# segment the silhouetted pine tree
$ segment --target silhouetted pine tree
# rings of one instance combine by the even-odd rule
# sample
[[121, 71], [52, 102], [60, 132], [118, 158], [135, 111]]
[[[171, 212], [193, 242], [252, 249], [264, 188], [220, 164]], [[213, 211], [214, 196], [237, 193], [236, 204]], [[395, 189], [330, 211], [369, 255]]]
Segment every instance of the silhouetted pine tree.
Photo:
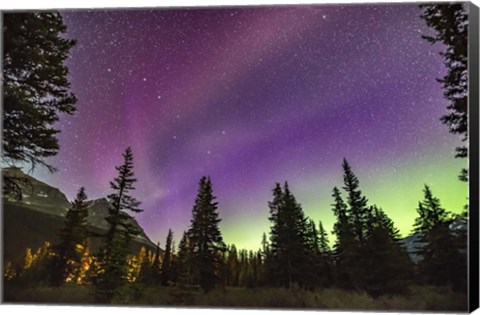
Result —
[[59, 243], [52, 248], [55, 254], [52, 260], [51, 273], [51, 285], [58, 286], [64, 284], [66, 279], [69, 274], [74, 274], [80, 267], [82, 257], [87, 245], [87, 221], [88, 217], [87, 198], [84, 187], [80, 187], [76, 197], [66, 215], [64, 226], [58, 233]]
[[270, 245], [265, 232], [262, 234], [261, 247], [261, 248], [258, 253], [260, 257], [261, 264], [260, 268], [259, 281], [259, 285], [264, 286], [270, 284], [271, 282], [269, 278], [269, 272], [268, 267], [271, 263], [270, 264], [271, 256]]
[[105, 244], [100, 254], [100, 265], [103, 270], [96, 281], [96, 291], [95, 297], [97, 302], [106, 303], [110, 302], [118, 288], [125, 283], [125, 279], [127, 263], [126, 259], [129, 251], [129, 245], [131, 238], [140, 232], [136, 227], [131, 224], [130, 217], [126, 211], [137, 213], [143, 211], [139, 208], [140, 202], [130, 195], [131, 191], [135, 189], [134, 184], [137, 181], [134, 176], [133, 169], [133, 155], [130, 146], [123, 155], [124, 161], [122, 165], [117, 167], [118, 175], [110, 184], [113, 193], [108, 196], [110, 206], [108, 210], [108, 216], [105, 218], [108, 223], [108, 229], [105, 239]]
[[366, 250], [366, 239], [369, 232], [369, 220], [372, 215], [371, 213], [372, 209], [366, 205], [368, 201], [359, 188], [359, 180], [353, 172], [349, 164], [345, 158], [342, 163], [342, 167], [344, 172], [343, 178], [344, 182], [344, 189], [347, 194], [347, 214], [349, 225], [356, 240], [350, 244], [353, 246], [349, 249], [350, 261], [349, 265], [347, 267], [354, 288], [359, 289], [363, 289], [365, 285], [366, 281], [365, 279], [367, 275], [365, 271], [368, 265], [368, 254]]
[[309, 264], [309, 269], [311, 269], [311, 277], [309, 283], [309, 287], [312, 288], [316, 286], [325, 286], [326, 282], [325, 279], [327, 278], [324, 261], [320, 251], [320, 243], [319, 234], [314, 221], [312, 219], [308, 219], [306, 223], [306, 235], [307, 245]]
[[419, 264], [419, 276], [427, 283], [437, 285], [448, 285], [457, 290], [467, 290], [467, 255], [460, 252], [466, 245], [464, 239], [454, 232], [450, 231], [450, 224], [452, 223], [451, 214], [441, 207], [440, 200], [433, 195], [429, 187], [425, 184], [424, 193], [424, 200], [420, 202], [417, 210], [418, 216], [415, 221], [415, 232], [421, 233], [422, 237], [422, 242], [426, 244], [418, 253], [423, 257]]
[[157, 285], [161, 283], [161, 255], [160, 244], [161, 243], [157, 242], [156, 247], [156, 249], [152, 265], [151, 266], [151, 281], [150, 279], [151, 284]]
[[257, 258], [259, 265], [258, 278], [257, 282], [259, 287], [260, 286], [265, 286], [266, 284], [266, 275], [267, 277], [265, 266], [266, 268], [265, 261], [265, 257], [262, 251], [260, 250], [258, 251], [257, 252]]
[[359, 181], [345, 158], [342, 165], [344, 172], [344, 189], [347, 194], [347, 204], [343, 203], [339, 190], [334, 188], [333, 196], [335, 200], [333, 211], [337, 218], [337, 222], [334, 227], [334, 232], [337, 236], [337, 242], [335, 248], [336, 276], [337, 285], [351, 289], [365, 290], [374, 296], [383, 293], [395, 293], [402, 292], [406, 289], [411, 271], [409, 258], [405, 251], [398, 242], [399, 238], [399, 233], [388, 216], [380, 209], [375, 206], [368, 207], [366, 197], [362, 196], [359, 186]]
[[172, 244], [173, 234], [171, 230], [172, 229], [169, 229], [167, 237], [166, 242], [163, 260], [161, 267], [160, 278], [161, 276], [161, 284], [164, 286], [168, 285], [169, 280], [170, 282], [171, 274], [172, 250]]
[[[76, 41], [65, 38], [66, 27], [61, 14], [55, 11], [47, 12], [40, 12], [8, 12], [3, 15], [3, 73], [2, 77], [3, 95], [3, 112], [2, 160], [5, 164], [30, 163], [33, 169], [36, 165], [44, 165], [51, 171], [56, 169], [45, 162], [45, 158], [56, 155], [59, 149], [57, 134], [61, 131], [54, 127], [59, 118], [60, 113], [71, 114], [75, 112], [76, 97], [70, 90], [70, 84], [68, 78], [68, 67], [64, 64]], [[15, 186], [14, 182], [4, 180], [4, 184], [10, 185], [3, 188], [11, 188]]]
[[414, 227], [414, 232], [426, 233], [432, 230], [436, 226], [440, 224], [449, 220], [449, 213], [445, 209], [441, 207], [440, 201], [438, 198], [434, 197], [429, 187], [430, 186], [425, 185], [423, 190], [424, 194], [424, 201], [419, 202], [417, 210], [418, 216], [415, 220]]
[[[447, 107], [449, 113], [441, 117], [441, 121], [448, 126], [451, 133], [460, 135], [466, 144], [468, 140], [468, 13], [464, 3], [453, 3], [449, 4], [431, 4], [419, 5], [424, 11], [422, 17], [428, 26], [436, 32], [432, 35], [421, 36], [433, 44], [440, 42], [447, 49], [439, 54], [444, 58], [448, 72], [443, 78], [437, 80], [442, 84], [445, 98], [450, 102]], [[466, 158], [468, 155], [468, 149], [467, 144], [456, 148], [456, 157]], [[459, 178], [464, 181], [468, 181], [468, 174], [467, 169], [462, 169]]]
[[258, 285], [258, 281], [259, 263], [257, 260], [257, 255], [254, 251], [250, 250], [248, 253], [248, 274], [247, 287], [249, 288], [253, 288], [257, 286]]
[[349, 230], [349, 224], [347, 214], [347, 206], [342, 198], [340, 190], [336, 187], [333, 188], [332, 197], [334, 198], [334, 202], [331, 206], [333, 207], [332, 210], [337, 219], [337, 221], [334, 225], [333, 233], [337, 236], [337, 241], [335, 247], [339, 246], [340, 237], [342, 233]]
[[280, 222], [283, 199], [283, 192], [279, 183], [276, 183], [275, 187], [273, 190], [273, 200], [268, 202], [268, 204], [270, 211], [270, 215], [269, 219], [271, 223], [270, 232], [270, 258], [267, 262], [267, 267], [268, 279], [270, 280], [270, 284], [275, 285], [285, 285], [285, 281], [281, 280], [282, 267], [281, 265], [280, 256], [283, 251], [280, 246], [284, 241], [284, 234], [281, 230], [283, 226], [283, 222]]
[[334, 187], [332, 195], [334, 202], [332, 205], [332, 210], [337, 219], [336, 224], [335, 222], [333, 232], [336, 236], [336, 241], [334, 245], [334, 249], [333, 258], [335, 266], [334, 271], [334, 281], [336, 285], [342, 288], [352, 289], [353, 285], [350, 267], [356, 263], [355, 255], [358, 250], [359, 244], [353, 233], [347, 214], [347, 206], [343, 200], [340, 190], [336, 187]]
[[227, 267], [228, 271], [226, 275], [226, 282], [227, 286], [238, 286], [239, 284], [240, 264], [238, 258], [238, 254], [235, 245], [231, 245], [228, 250], [227, 253]]
[[192, 256], [190, 243], [189, 238], [187, 232], [184, 232], [180, 241], [178, 251], [178, 257], [177, 261], [178, 267], [177, 266], [178, 274], [178, 282], [181, 284], [192, 284]]
[[261, 248], [262, 255], [264, 258], [265, 260], [268, 255], [269, 255], [270, 251], [270, 246], [267, 237], [266, 233], [264, 232], [262, 235], [262, 239], [261, 243], [262, 249]]
[[347, 205], [348, 203], [347, 213], [349, 217], [355, 237], [359, 240], [360, 244], [363, 244], [367, 230], [367, 223], [370, 209], [366, 206], [368, 201], [364, 195], [363, 197], [361, 191], [359, 188], [359, 181], [355, 174], [352, 171], [348, 162], [345, 158], [342, 165], [344, 173], [343, 177], [344, 181], [344, 187], [343, 187], [347, 194]]
[[318, 242], [319, 246], [319, 252], [322, 254], [330, 253], [330, 249], [328, 237], [327, 233], [325, 230], [321, 221], [319, 221], [319, 226], [318, 230], [319, 240]]
[[270, 258], [268, 261], [268, 272], [273, 285], [278, 285], [288, 287], [294, 284], [310, 286], [314, 280], [311, 265], [311, 256], [307, 234], [307, 220], [300, 205], [290, 191], [286, 182], [283, 191], [278, 183], [273, 191], [274, 195], [273, 201], [269, 202], [270, 212], [270, 220], [272, 223], [270, 234]]
[[316, 227], [315, 222], [311, 219], [307, 219], [306, 230], [307, 244], [310, 252], [316, 255], [319, 255], [320, 251], [319, 244], [319, 234]]
[[239, 284], [237, 284], [241, 287], [245, 287], [247, 286], [248, 278], [248, 254], [247, 250], [243, 249], [242, 249], [238, 251], [239, 257]]
[[179, 278], [179, 271], [178, 256], [176, 250], [176, 245], [174, 241], [172, 241], [171, 250], [170, 269], [170, 275], [169, 280], [173, 283], [177, 283]]
[[365, 245], [367, 258], [366, 280], [364, 288], [369, 294], [375, 297], [384, 294], [392, 294], [405, 293], [412, 277], [413, 270], [411, 261], [406, 251], [399, 243], [400, 237], [399, 231], [395, 228], [392, 220], [381, 209], [374, 205], [372, 208], [372, 213], [369, 224], [369, 232]]
[[218, 205], [213, 194], [210, 178], [202, 177], [200, 181], [198, 192], [193, 209], [192, 214], [191, 226], [188, 232], [191, 244], [193, 266], [199, 277], [199, 281], [200, 285], [205, 292], [211, 291], [219, 280], [218, 270], [221, 263], [219, 255], [219, 251], [225, 251], [225, 246], [218, 225], [221, 220], [218, 216], [217, 210]]
[[322, 281], [321, 286], [325, 287], [326, 286], [331, 286], [333, 283], [333, 259], [331, 250], [329, 244], [327, 233], [325, 230], [321, 221], [319, 221], [318, 235], [319, 237], [319, 252], [320, 262], [319, 271], [321, 276], [320, 280]]

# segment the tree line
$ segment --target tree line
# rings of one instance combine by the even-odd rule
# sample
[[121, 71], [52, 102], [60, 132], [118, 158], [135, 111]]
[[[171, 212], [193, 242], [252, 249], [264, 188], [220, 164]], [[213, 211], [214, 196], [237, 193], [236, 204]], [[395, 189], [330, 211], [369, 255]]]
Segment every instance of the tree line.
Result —
[[[347, 161], [343, 161], [344, 187], [332, 189], [332, 210], [336, 217], [334, 228], [335, 242], [330, 247], [324, 227], [306, 216], [287, 183], [274, 185], [272, 200], [269, 204], [271, 229], [262, 239], [262, 248], [257, 251], [237, 250], [235, 246], [224, 244], [218, 225], [220, 220], [211, 181], [208, 177], [201, 178], [189, 228], [183, 235], [177, 250], [170, 230], [163, 252], [158, 245], [155, 254], [145, 249], [133, 257], [127, 247], [138, 231], [126, 221], [127, 212], [139, 213], [141, 204], [130, 194], [134, 189], [133, 156], [128, 148], [124, 154], [124, 164], [117, 167], [118, 175], [111, 183], [112, 193], [109, 197], [108, 231], [104, 236], [103, 248], [93, 256], [89, 252], [87, 221], [87, 196], [84, 188], [80, 189], [65, 219], [65, 226], [58, 232], [59, 242], [40, 249], [35, 253], [27, 251], [24, 266], [18, 271], [6, 264], [5, 279], [20, 278], [43, 281], [55, 286], [71, 281], [90, 283], [96, 287], [96, 300], [101, 303], [110, 301], [120, 286], [129, 281], [138, 281], [148, 285], [200, 285], [206, 292], [218, 286], [301, 286], [307, 289], [332, 286], [366, 291], [373, 294], [401, 292], [414, 282], [450, 286], [456, 289], [466, 290], [466, 235], [461, 231], [449, 231], [454, 216], [443, 208], [428, 186], [424, 187], [424, 198], [418, 205], [414, 231], [420, 233], [422, 246], [418, 253], [424, 258], [417, 264], [412, 263], [400, 241], [398, 231], [386, 213], [376, 205], [370, 205], [359, 188], [359, 181]], [[40, 164], [54, 172], [54, 167], [46, 162], [46, 158], [56, 155], [60, 148], [56, 135], [61, 131], [53, 127], [62, 113], [71, 114], [75, 112], [76, 97], [69, 89], [68, 68], [63, 64], [77, 41], [63, 38], [67, 29], [59, 12], [23, 12], [4, 14], [3, 69], [3, 115], [2, 164], [30, 163], [32, 168]], [[445, 77], [439, 80], [449, 103], [448, 114], [440, 118], [452, 133], [461, 135], [464, 142], [468, 142], [467, 65], [468, 13], [462, 4], [436, 5], [422, 5], [424, 13], [422, 17], [435, 32], [434, 36], [424, 36], [428, 41], [445, 43], [446, 51], [442, 54], [448, 71]], [[19, 179], [3, 176], [3, 193], [21, 196]], [[457, 157], [467, 157], [469, 148], [466, 143], [457, 149]], [[465, 168], [459, 177], [468, 180], [468, 172]], [[47, 271], [33, 273], [33, 269]]]
[[[96, 255], [87, 255], [89, 234], [87, 225], [88, 205], [85, 189], [81, 187], [66, 216], [64, 226], [58, 233], [59, 242], [36, 253], [44, 258], [36, 270], [39, 278], [29, 276], [36, 268], [26, 268], [16, 275], [9, 270], [4, 271], [6, 278], [12, 280], [42, 281], [50, 286], [60, 286], [71, 281], [90, 284], [95, 287], [95, 295], [97, 303], [109, 303], [123, 285], [133, 282], [148, 286], [160, 286], [201, 287], [206, 293], [217, 287], [301, 287], [307, 290], [332, 287], [366, 292], [372, 296], [406, 293], [411, 284], [425, 284], [450, 287], [455, 290], [465, 291], [467, 285], [466, 234], [461, 231], [452, 231], [449, 226], [457, 217], [443, 208], [428, 186], [424, 187], [424, 199], [419, 202], [413, 231], [419, 233], [421, 246], [418, 253], [422, 258], [418, 265], [412, 262], [393, 222], [381, 208], [369, 202], [360, 189], [360, 182], [347, 160], [343, 160], [343, 188], [333, 187], [331, 209], [336, 218], [333, 228], [335, 242], [330, 246], [327, 233], [321, 221], [317, 223], [306, 215], [287, 183], [274, 185], [272, 199], [269, 203], [271, 228], [268, 234], [264, 233], [261, 242], [261, 248], [256, 251], [238, 250], [234, 244], [225, 245], [219, 228], [220, 218], [211, 178], [201, 177], [193, 208], [189, 229], [184, 232], [177, 247], [173, 242], [173, 232], [169, 230], [163, 251], [158, 244], [155, 252], [143, 247], [137, 255], [130, 253], [130, 242], [140, 231], [129, 223], [127, 212], [140, 213], [140, 203], [132, 195], [136, 181], [133, 170], [133, 152], [127, 147], [122, 165], [116, 167], [118, 174], [110, 183], [112, 193], [108, 196], [109, 206], [107, 218], [108, 229], [102, 237], [103, 245]], [[25, 263], [35, 260], [30, 253]]]

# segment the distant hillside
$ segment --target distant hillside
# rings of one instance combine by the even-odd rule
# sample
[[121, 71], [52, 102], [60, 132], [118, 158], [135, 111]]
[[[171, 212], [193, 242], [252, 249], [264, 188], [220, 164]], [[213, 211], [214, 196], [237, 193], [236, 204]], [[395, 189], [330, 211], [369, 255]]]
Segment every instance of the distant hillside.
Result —
[[[421, 241], [422, 237], [422, 233], [415, 233], [408, 236], [401, 240], [402, 245], [405, 247], [411, 259], [414, 263], [418, 263], [422, 260], [422, 256], [418, 254], [419, 250], [420, 250], [427, 244]], [[468, 228], [468, 224], [467, 220], [460, 219], [456, 219], [450, 223], [449, 227], [452, 232], [465, 232], [466, 234]], [[466, 247], [465, 250], [466, 252]]]
[[[46, 240], [54, 244], [57, 240], [57, 231], [64, 225], [64, 217], [70, 206], [70, 202], [61, 191], [24, 173], [19, 168], [8, 168], [3, 170], [4, 174], [18, 178], [22, 192], [22, 200], [7, 197], [3, 199], [3, 236], [4, 244], [3, 249], [4, 261], [18, 261], [22, 259], [27, 247], [37, 250]], [[89, 228], [93, 236], [89, 239], [92, 252], [96, 252], [102, 243], [101, 235], [105, 234], [107, 227], [105, 217], [108, 212], [108, 201], [104, 198], [89, 201]], [[129, 222], [140, 229], [140, 234], [132, 240], [132, 253], [136, 253], [143, 246], [155, 251], [155, 246], [134, 218]]]

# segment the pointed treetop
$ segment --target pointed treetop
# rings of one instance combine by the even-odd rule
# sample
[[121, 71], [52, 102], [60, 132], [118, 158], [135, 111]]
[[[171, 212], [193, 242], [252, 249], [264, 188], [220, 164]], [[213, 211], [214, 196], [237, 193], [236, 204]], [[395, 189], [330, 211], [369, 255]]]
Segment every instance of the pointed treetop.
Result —
[[286, 195], [289, 195], [290, 193], [289, 184], [288, 186], [288, 181], [285, 181], [284, 186], [284, 191]]
[[424, 199], [420, 201], [418, 205], [417, 212], [419, 216], [415, 219], [414, 228], [414, 232], [425, 232], [430, 230], [434, 227], [449, 220], [452, 215], [442, 207], [439, 199], [433, 196], [433, 194], [429, 186], [425, 185], [423, 190], [424, 194]]
[[320, 253], [324, 254], [329, 252], [330, 250], [329, 242], [327, 233], [324, 228], [322, 222], [323, 221], [319, 221], [318, 229], [319, 241], [319, 247]]
[[88, 197], [87, 197], [85, 188], [82, 185], [79, 190], [73, 203], [82, 203], [87, 200]]

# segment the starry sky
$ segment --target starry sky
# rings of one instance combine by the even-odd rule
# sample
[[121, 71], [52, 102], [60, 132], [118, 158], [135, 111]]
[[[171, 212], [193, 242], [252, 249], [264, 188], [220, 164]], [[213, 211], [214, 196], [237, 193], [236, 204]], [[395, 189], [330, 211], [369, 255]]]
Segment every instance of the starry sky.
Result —
[[225, 242], [249, 249], [259, 249], [262, 232], [269, 232], [268, 205], [275, 182], [287, 181], [306, 214], [331, 231], [334, 222], [331, 193], [334, 186], [342, 186], [341, 160], [346, 156], [360, 181], [361, 189], [371, 203], [382, 207], [405, 236], [410, 233], [424, 184], [428, 184], [448, 210], [459, 213], [466, 202], [468, 185], [457, 180], [458, 171], [468, 162], [453, 158], [454, 147], [460, 142], [438, 119], [447, 111], [441, 88], [435, 79], [444, 75], [446, 70], [438, 53], [444, 47], [427, 43], [420, 35], [430, 33], [420, 16], [421, 11], [415, 4], [369, 5], [305, 5], [301, 6], [131, 10], [61, 11], [68, 29], [66, 36], [79, 40], [67, 62], [72, 89], [78, 98], [76, 115], [62, 116], [59, 125], [61, 151], [50, 162], [60, 170], [55, 175], [39, 169], [33, 175], [64, 191], [72, 200], [80, 186], [85, 186], [90, 199], [104, 197], [110, 192], [109, 181], [116, 175], [115, 166], [122, 162], [121, 154], [128, 145], [133, 148], [137, 188], [134, 194], [142, 203], [144, 212], [135, 216], [152, 240], [164, 243], [168, 228], [172, 228], [177, 241], [190, 222], [192, 208], [200, 176], [210, 175], [219, 204], [220, 226]]

